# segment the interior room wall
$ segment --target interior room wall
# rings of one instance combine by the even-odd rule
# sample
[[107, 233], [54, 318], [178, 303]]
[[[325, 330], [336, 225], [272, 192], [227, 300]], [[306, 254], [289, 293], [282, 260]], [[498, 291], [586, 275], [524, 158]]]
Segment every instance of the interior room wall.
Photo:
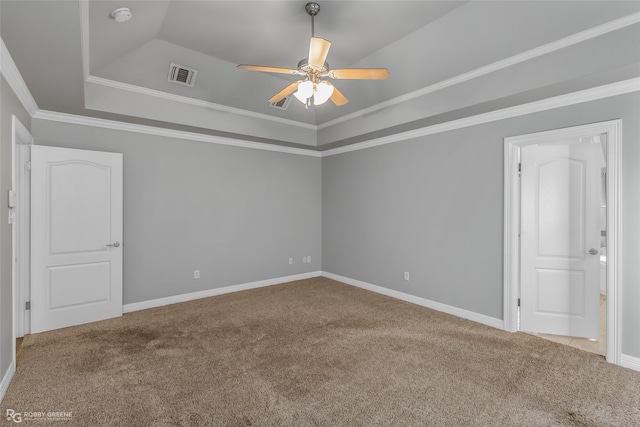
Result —
[[[32, 131], [36, 145], [43, 145], [124, 153], [124, 303], [128, 304], [223, 287], [317, 271], [321, 264], [321, 159], [316, 157], [206, 143], [89, 126], [34, 119]], [[303, 256], [311, 256], [311, 263], [302, 263]], [[200, 270], [201, 279], [194, 279], [195, 269]]]
[[[323, 271], [372, 284], [499, 319], [503, 319], [503, 139], [507, 137], [621, 118], [623, 122], [622, 202], [623, 206], [622, 265], [622, 353], [640, 358], [640, 311], [636, 309], [640, 301], [640, 270], [636, 267], [640, 254], [640, 99], [637, 92], [399, 142], [325, 157], [322, 166], [322, 231]], [[410, 273], [410, 282], [402, 279], [405, 271]]]
[[0, 380], [5, 376], [13, 360], [13, 310], [12, 303], [13, 299], [12, 286], [12, 226], [8, 224], [8, 210], [6, 202], [7, 192], [11, 189], [12, 181], [12, 118], [14, 114], [29, 131], [31, 124], [31, 118], [20, 102], [2, 75], [0, 83], [0, 196], [0, 313]]

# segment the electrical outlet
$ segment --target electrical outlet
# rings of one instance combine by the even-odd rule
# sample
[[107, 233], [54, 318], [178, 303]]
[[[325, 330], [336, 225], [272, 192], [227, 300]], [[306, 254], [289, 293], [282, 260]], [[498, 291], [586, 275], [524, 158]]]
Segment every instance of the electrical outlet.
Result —
[[200, 277], [200, 270], [194, 270], [193, 275], [194, 279], [199, 279]]
[[293, 258], [289, 258], [289, 263], [290, 265], [293, 264]]
[[409, 281], [410, 279], [410, 273], [408, 272], [404, 272], [404, 276], [403, 277], [405, 281]]
[[311, 263], [311, 256], [307, 256], [307, 263]]

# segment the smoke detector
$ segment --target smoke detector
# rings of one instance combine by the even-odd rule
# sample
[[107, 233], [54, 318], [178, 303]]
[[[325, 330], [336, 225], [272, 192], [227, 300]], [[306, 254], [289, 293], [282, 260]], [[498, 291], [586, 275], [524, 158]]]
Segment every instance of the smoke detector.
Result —
[[132, 14], [129, 8], [125, 7], [121, 7], [116, 9], [111, 12], [111, 16], [115, 21], [119, 23], [123, 23], [131, 19], [132, 15]]

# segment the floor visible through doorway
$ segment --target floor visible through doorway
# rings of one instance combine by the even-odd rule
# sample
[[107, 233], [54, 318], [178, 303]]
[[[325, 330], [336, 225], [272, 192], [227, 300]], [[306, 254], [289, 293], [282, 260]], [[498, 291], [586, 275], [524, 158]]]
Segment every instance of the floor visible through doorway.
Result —
[[606, 298], [604, 295], [600, 295], [600, 335], [598, 341], [592, 341], [588, 339], [568, 336], [534, 333], [531, 334], [548, 340], [563, 344], [600, 355], [605, 356], [606, 348]]

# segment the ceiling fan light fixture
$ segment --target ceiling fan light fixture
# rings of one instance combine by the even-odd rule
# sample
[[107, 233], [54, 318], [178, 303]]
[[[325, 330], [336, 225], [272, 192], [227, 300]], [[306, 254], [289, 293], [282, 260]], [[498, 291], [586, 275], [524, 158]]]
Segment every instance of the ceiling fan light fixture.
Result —
[[314, 105], [319, 105], [323, 104], [330, 98], [334, 91], [334, 86], [328, 82], [322, 81], [316, 85], [314, 93]]
[[306, 105], [307, 103], [308, 97], [305, 97], [302, 95], [297, 91], [293, 94], [296, 99], [297, 99], [302, 103]]
[[304, 97], [305, 99], [310, 97], [313, 95], [314, 87], [313, 83], [309, 80], [307, 80], [300, 83], [299, 82], [297, 93], [301, 96], [299, 97]]
[[313, 83], [308, 80], [298, 83], [298, 88], [296, 92], [294, 92], [294, 96], [301, 102], [306, 105], [309, 99], [313, 94], [314, 90]]

